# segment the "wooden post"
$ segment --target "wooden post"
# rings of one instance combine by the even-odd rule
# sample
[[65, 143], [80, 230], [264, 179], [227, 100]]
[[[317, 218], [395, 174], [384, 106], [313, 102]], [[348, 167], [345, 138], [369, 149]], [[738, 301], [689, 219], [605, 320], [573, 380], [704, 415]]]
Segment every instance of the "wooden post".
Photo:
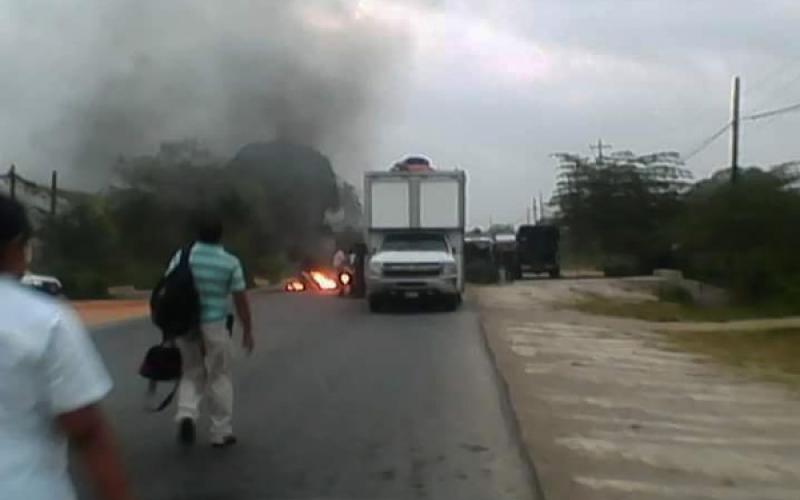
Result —
[[543, 199], [543, 196], [541, 191], [539, 191], [539, 214], [540, 220], [544, 221], [545, 217], [545, 207]]
[[740, 123], [740, 79], [738, 76], [733, 78], [732, 91], [731, 122], [731, 149], [730, 156], [731, 182], [736, 183], [739, 176], [739, 145]]
[[16, 199], [16, 168], [14, 164], [10, 165], [9, 175], [10, 189], [9, 191], [11, 199], [14, 200]]
[[54, 217], [56, 215], [57, 207], [57, 192], [58, 188], [57, 179], [57, 172], [53, 170], [51, 178], [51, 194], [50, 215]]

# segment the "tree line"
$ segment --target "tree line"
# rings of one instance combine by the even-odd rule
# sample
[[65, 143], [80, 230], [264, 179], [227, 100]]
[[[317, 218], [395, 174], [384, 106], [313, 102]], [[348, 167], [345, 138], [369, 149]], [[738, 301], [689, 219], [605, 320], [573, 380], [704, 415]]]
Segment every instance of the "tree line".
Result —
[[131, 284], [144, 290], [151, 287], [176, 249], [192, 239], [193, 220], [201, 213], [213, 212], [221, 217], [225, 225], [225, 243], [244, 262], [249, 279], [256, 275], [277, 280], [292, 262], [320, 257], [314, 251], [320, 247], [320, 239], [334, 236], [325, 216], [339, 209], [350, 214], [361, 207], [354, 188], [338, 179], [328, 158], [312, 148], [284, 142], [255, 143], [244, 146], [231, 160], [221, 160], [191, 141], [163, 145], [157, 154], [121, 160], [115, 169], [116, 181], [100, 194], [87, 197], [43, 222], [38, 231], [40, 251], [36, 252], [35, 270], [60, 277], [70, 298], [102, 297], [110, 285]]
[[603, 266], [608, 274], [642, 274], [660, 267], [678, 268], [687, 276], [728, 288], [738, 299], [751, 303], [779, 303], [800, 310], [800, 232], [800, 194], [797, 171], [788, 164], [769, 169], [745, 168], [733, 184], [729, 169], [718, 172], [710, 178], [696, 182], [685, 168], [678, 154], [670, 152], [639, 156], [623, 151], [600, 159], [565, 153], [555, 155], [559, 163], [558, 184], [551, 203], [556, 210], [569, 251]]

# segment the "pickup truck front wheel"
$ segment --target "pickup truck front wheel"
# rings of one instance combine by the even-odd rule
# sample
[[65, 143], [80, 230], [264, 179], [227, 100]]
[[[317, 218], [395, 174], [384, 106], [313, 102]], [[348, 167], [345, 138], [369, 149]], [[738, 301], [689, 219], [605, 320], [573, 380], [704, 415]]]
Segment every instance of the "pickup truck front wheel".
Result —
[[446, 310], [450, 312], [455, 311], [459, 308], [462, 302], [462, 298], [461, 294], [456, 294], [454, 295], [446, 296], [444, 299], [444, 305]]

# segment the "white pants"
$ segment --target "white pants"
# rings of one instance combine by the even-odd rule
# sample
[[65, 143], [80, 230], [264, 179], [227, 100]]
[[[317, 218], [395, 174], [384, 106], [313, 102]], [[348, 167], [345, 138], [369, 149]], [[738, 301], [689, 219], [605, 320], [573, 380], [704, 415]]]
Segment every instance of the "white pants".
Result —
[[231, 340], [224, 322], [202, 324], [202, 342], [197, 339], [178, 339], [177, 344], [182, 354], [183, 375], [179, 385], [177, 403], [177, 421], [186, 418], [197, 420], [201, 401], [207, 395], [207, 406], [211, 422], [210, 434], [212, 442], [220, 442], [227, 436], [232, 435], [233, 390], [231, 371]]

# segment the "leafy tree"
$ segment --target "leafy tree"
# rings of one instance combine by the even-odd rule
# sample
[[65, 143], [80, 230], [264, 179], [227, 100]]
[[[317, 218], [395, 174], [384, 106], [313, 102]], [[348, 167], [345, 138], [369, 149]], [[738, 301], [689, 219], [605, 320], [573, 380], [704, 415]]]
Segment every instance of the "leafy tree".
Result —
[[[75, 285], [67, 287], [71, 295], [101, 295], [107, 285], [131, 283], [144, 289], [153, 285], [175, 250], [192, 238], [192, 222], [199, 212], [212, 212], [220, 215], [225, 225], [225, 243], [242, 259], [250, 279], [255, 273], [277, 278], [288, 264], [287, 257], [291, 249], [303, 249], [294, 253], [298, 259], [312, 253], [321, 238], [330, 236], [330, 230], [325, 224], [325, 214], [338, 209], [340, 198], [339, 183], [327, 158], [311, 148], [279, 142], [251, 144], [242, 148], [231, 162], [221, 161], [191, 141], [163, 145], [158, 153], [119, 161], [115, 185], [103, 193], [78, 204], [43, 227], [44, 268]], [[354, 214], [361, 206], [351, 185], [344, 193], [344, 209]]]
[[106, 290], [115, 271], [117, 250], [115, 226], [109, 218], [101, 199], [94, 202], [82, 202], [54, 218], [47, 219], [39, 232], [43, 251], [37, 258], [37, 268], [60, 277], [68, 294], [74, 298], [86, 298], [106, 295]]
[[339, 191], [338, 196], [339, 200], [339, 209], [344, 227], [351, 229], [358, 229], [362, 227], [363, 208], [355, 188], [351, 183], [343, 182], [339, 187]]
[[677, 153], [666, 152], [637, 156], [630, 152], [618, 152], [600, 160], [569, 153], [561, 153], [554, 155], [559, 160], [559, 172], [556, 192], [552, 202], [558, 210], [557, 218], [571, 246], [580, 254], [611, 256], [625, 255], [633, 259], [636, 271], [657, 265], [670, 248], [668, 225], [679, 209], [679, 197], [690, 184], [691, 174], [685, 169]]
[[236, 155], [227, 167], [235, 178], [246, 179], [247, 183], [262, 187], [263, 198], [260, 204], [252, 206], [261, 213], [270, 230], [270, 235], [281, 248], [296, 247], [309, 249], [317, 246], [317, 238], [326, 226], [325, 214], [339, 208], [339, 192], [337, 179], [330, 162], [327, 158], [312, 148], [285, 142], [276, 141], [267, 143], [255, 143], [244, 146]]

